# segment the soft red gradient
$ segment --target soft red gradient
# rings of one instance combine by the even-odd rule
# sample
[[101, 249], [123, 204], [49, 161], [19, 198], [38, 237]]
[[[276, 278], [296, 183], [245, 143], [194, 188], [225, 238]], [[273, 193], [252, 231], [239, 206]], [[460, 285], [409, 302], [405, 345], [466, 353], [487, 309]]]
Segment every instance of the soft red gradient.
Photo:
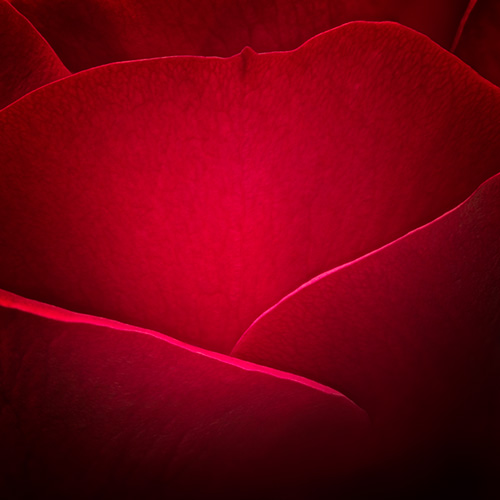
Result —
[[490, 451], [491, 430], [499, 416], [490, 411], [498, 391], [498, 378], [493, 372], [498, 359], [498, 343], [500, 300], [500, 173], [487, 182], [462, 205], [433, 222], [366, 256], [318, 277], [281, 301], [254, 322], [231, 352], [234, 356], [302, 375], [341, 390], [365, 409], [371, 418], [382, 449], [376, 455], [379, 460], [386, 453], [413, 458], [418, 450], [435, 451], [430, 462], [444, 460], [435, 453], [442, 445], [449, 460], [450, 447], [472, 464], [482, 462], [481, 452]]
[[498, 169], [500, 97], [498, 91], [425, 37], [394, 24], [354, 23], [317, 37], [295, 52], [259, 56], [249, 50], [234, 58], [171, 58], [107, 66], [63, 80], [23, 99], [1, 114], [0, 158], [5, 192], [0, 203], [2, 218], [0, 260], [3, 287], [16, 293], [86, 313], [109, 317], [166, 333], [184, 341], [222, 352], [229, 352], [242, 333], [259, 314], [307, 280], [389, 242], [455, 206]]
[[[457, 491], [474, 498], [494, 494], [499, 462], [500, 270], [500, 106], [497, 11], [492, 1], [247, 0], [230, 1], [0, 0], [0, 131], [0, 368], [0, 491], [9, 498], [391, 498], [436, 498]], [[391, 20], [406, 24], [354, 22], [317, 34], [354, 20]]]
[[2, 432], [1, 471], [10, 488], [5, 490], [26, 498], [96, 498], [118, 495], [122, 498], [157, 498], [162, 495], [189, 499], [192, 495], [233, 494], [238, 498], [251, 498], [260, 493], [292, 494], [309, 489], [308, 478], [327, 479], [330, 486], [358, 465], [361, 443], [365, 448], [369, 429], [367, 417], [361, 409], [334, 390], [237, 360], [223, 359], [182, 347], [164, 337], [126, 329], [93, 326], [93, 320], [58, 311], [2, 294], [0, 313], [2, 329], [0, 340], [0, 359], [2, 387], [2, 413], [0, 419]]
[[475, 2], [470, 2], [475, 4], [467, 21], [455, 52], [461, 58], [482, 75], [497, 85], [500, 85], [500, 3], [495, 0], [478, 0]]
[[313, 36], [350, 21], [395, 21], [424, 33], [446, 48], [450, 47], [469, 0], [230, 0], [198, 0], [194, 2], [182, 0], [155, 1], [123, 0], [11, 0], [12, 4], [34, 24], [72, 72], [116, 61], [176, 55], [232, 56], [248, 45], [258, 52], [293, 50]]
[[9, 3], [0, 0], [0, 109], [33, 90], [46, 84], [69, 75], [70, 73], [64, 66], [52, 49], [27, 20], [20, 15]]

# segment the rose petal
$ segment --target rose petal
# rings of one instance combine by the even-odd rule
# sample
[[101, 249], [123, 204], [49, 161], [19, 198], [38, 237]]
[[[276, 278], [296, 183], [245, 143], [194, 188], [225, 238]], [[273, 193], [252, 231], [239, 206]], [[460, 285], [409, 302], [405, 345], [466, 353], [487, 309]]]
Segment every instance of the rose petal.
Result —
[[[435, 449], [446, 442], [447, 457], [460, 456], [472, 468], [481, 464], [481, 454], [492, 438], [491, 427], [498, 419], [490, 407], [499, 395], [498, 377], [492, 368], [500, 361], [498, 345], [500, 326], [500, 174], [483, 185], [462, 205], [426, 226], [354, 262], [327, 273], [300, 288], [262, 316], [252, 325], [232, 351], [232, 355], [302, 375], [338, 388], [367, 410], [380, 437], [382, 453], [408, 453], [408, 449], [431, 448], [424, 461], [436, 459]], [[498, 456], [497, 446], [489, 458]]]
[[394, 24], [353, 23], [318, 37], [296, 52], [259, 55], [247, 51], [232, 59], [176, 58], [112, 65], [64, 79], [22, 99], [0, 113], [0, 151], [2, 195], [0, 199], [0, 285], [15, 293], [71, 309], [162, 331], [187, 342], [227, 353], [255, 318], [289, 292], [316, 275], [366, 253], [435, 218], [465, 199], [482, 181], [498, 171], [500, 148], [500, 94], [459, 61], [423, 36]]
[[41, 86], [61, 78], [70, 74], [54, 52], [46, 42], [26, 19], [22, 16], [7, 2], [0, 0], [0, 108], [4, 107], [29, 92]]
[[230, 498], [256, 498], [274, 492], [284, 495], [321, 487], [323, 480], [333, 492], [359, 462], [361, 443], [365, 446], [369, 424], [364, 412], [336, 391], [247, 363], [186, 349], [157, 335], [117, 328], [92, 325], [93, 318], [83, 318], [4, 294], [0, 298], [0, 368], [1, 372], [0, 455], [2, 494], [10, 498], [137, 498], [207, 498], [217, 494]]
[[198, 0], [194, 3], [181, 0], [154, 1], [122, 0], [13, 0], [13, 5], [26, 15], [49, 41], [69, 68], [75, 71], [114, 61], [137, 59], [179, 54], [231, 56], [248, 46], [259, 52], [294, 49], [314, 35], [350, 21], [360, 20], [373, 21], [398, 21], [426, 34], [445, 47], [450, 46], [466, 6], [467, 0], [371, 0]]
[[455, 53], [483, 76], [497, 85], [500, 85], [500, 3], [496, 0], [479, 0], [473, 9], [468, 19], [461, 36]]

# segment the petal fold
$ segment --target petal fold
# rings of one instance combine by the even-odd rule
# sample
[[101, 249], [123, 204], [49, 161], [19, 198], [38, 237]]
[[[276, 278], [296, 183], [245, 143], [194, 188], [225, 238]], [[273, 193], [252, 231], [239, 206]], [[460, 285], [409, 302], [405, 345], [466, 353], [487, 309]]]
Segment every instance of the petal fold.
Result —
[[0, 456], [2, 493], [10, 498], [195, 498], [219, 495], [225, 498], [253, 498], [271, 495], [295, 495], [327, 486], [334, 494], [360, 465], [361, 446], [366, 447], [369, 425], [366, 414], [346, 398], [334, 391], [316, 389], [301, 383], [217, 360], [182, 348], [162, 339], [142, 333], [48, 318], [26, 312], [26, 303], [18, 304], [11, 298], [9, 307], [0, 306]]
[[263, 315], [251, 326], [233, 350], [232, 355], [294, 373], [334, 386], [359, 403], [369, 414], [381, 442], [377, 458], [418, 456], [423, 463], [463, 460], [467, 471], [491, 463], [498, 455], [498, 442], [492, 445], [498, 414], [493, 409], [499, 397], [498, 380], [500, 317], [500, 174], [485, 183], [463, 204], [435, 221], [360, 259], [320, 276], [297, 290]]
[[11, 292], [76, 311], [106, 317], [156, 330], [193, 344], [227, 353], [256, 317], [294, 289], [320, 273], [370, 252], [449, 210], [468, 197], [481, 182], [497, 172], [500, 153], [500, 92], [454, 57], [418, 33], [392, 23], [352, 23], [319, 36], [294, 52], [257, 55], [249, 49], [231, 59], [184, 57], [115, 64], [79, 73], [28, 95], [0, 113], [1, 196], [0, 201], [0, 285]]
[[0, 108], [4, 107], [31, 91], [44, 85], [69, 75], [69, 71], [65, 67], [51, 48], [30, 23], [21, 15], [6, 1], [0, 0]]
[[387, 0], [262, 0], [198, 0], [194, 3], [181, 0], [152, 1], [120, 0], [13, 0], [12, 4], [32, 21], [72, 71], [77, 71], [110, 62], [173, 55], [231, 56], [248, 46], [259, 52], [292, 50], [317, 34], [351, 21], [397, 21], [427, 35], [449, 49], [468, 0]]
[[468, 64], [470, 65], [483, 76], [495, 84], [500, 86], [500, 3], [495, 0], [478, 0], [471, 12], [469, 17], [465, 25], [457, 47], [455, 53]]

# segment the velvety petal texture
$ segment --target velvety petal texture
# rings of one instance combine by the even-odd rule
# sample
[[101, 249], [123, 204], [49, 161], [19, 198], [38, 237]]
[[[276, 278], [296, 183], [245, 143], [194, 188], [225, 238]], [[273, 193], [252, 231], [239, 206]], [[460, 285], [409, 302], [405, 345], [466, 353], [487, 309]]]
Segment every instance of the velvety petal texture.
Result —
[[429, 498], [496, 498], [500, 461], [500, 89], [500, 6], [493, 0], [0, 0], [0, 497], [9, 499], [188, 498], [266, 499]]
[[395, 24], [352, 23], [315, 38], [294, 52], [257, 55], [248, 49], [233, 59], [181, 57], [111, 65], [75, 75], [33, 93], [0, 113], [0, 150], [2, 194], [0, 201], [0, 285], [12, 292], [67, 308], [143, 326], [210, 349], [227, 353], [254, 319], [289, 292], [320, 273], [358, 257], [431, 220], [463, 201], [480, 183], [498, 171], [500, 148], [500, 95], [497, 88], [484, 82], [469, 68], [422, 35]]
[[466, 22], [456, 50], [456, 54], [475, 69], [483, 76], [497, 85], [500, 85], [500, 3], [496, 0], [477, 0]]
[[210, 498], [216, 494], [229, 498], [251, 498], [321, 492], [326, 485], [334, 495], [338, 483], [346, 479], [361, 459], [360, 444], [366, 447], [369, 422], [364, 411], [334, 390], [251, 364], [195, 351], [157, 335], [89, 317], [83, 317], [25, 300], [2, 292], [0, 296], [0, 424], [2, 443], [0, 450], [0, 481], [4, 498]]
[[52, 49], [27, 20], [21, 15], [6, 1], [0, 0], [0, 108], [4, 107], [29, 92], [41, 86], [66, 76], [70, 74]]
[[12, 0], [12, 4], [31, 20], [73, 72], [109, 62], [172, 55], [187, 55], [232, 56], [248, 45], [258, 52], [295, 49], [314, 35], [351, 21], [397, 21], [429, 36], [444, 47], [449, 48], [468, 2], [463, 0], [202, 0], [191, 2], [180, 0], [150, 1], [126, 0]]
[[393, 457], [420, 457], [425, 465], [457, 461], [470, 476], [496, 455], [498, 443], [490, 448], [499, 416], [494, 407], [500, 394], [498, 380], [500, 317], [500, 174], [481, 186], [473, 196], [457, 208], [431, 223], [365, 257], [320, 276], [281, 301], [252, 325], [233, 350], [232, 355], [302, 375], [339, 389], [368, 411], [380, 441], [376, 461], [386, 454]]

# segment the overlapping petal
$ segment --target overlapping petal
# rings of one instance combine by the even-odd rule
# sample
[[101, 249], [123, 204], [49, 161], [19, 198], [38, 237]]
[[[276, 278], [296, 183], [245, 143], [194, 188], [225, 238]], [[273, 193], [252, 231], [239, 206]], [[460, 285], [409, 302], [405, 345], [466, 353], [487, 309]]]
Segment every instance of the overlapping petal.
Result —
[[455, 52], [461, 58], [470, 65], [483, 76], [497, 85], [500, 85], [500, 3], [495, 0], [478, 0], [466, 22]]
[[492, 445], [499, 414], [493, 410], [500, 394], [498, 380], [500, 317], [500, 174], [481, 186], [471, 198], [449, 213], [385, 247], [356, 261], [327, 273], [298, 289], [257, 320], [237, 344], [231, 355], [302, 375], [338, 388], [365, 408], [372, 419], [380, 440], [379, 461], [385, 454], [417, 460], [417, 466], [443, 467], [443, 463], [459, 463], [469, 477], [487, 471], [484, 464], [496, 456], [499, 443]]
[[0, 284], [6, 289], [42, 301], [151, 328], [207, 348], [227, 352], [256, 317], [289, 292], [316, 275], [358, 257], [435, 218], [462, 201], [485, 179], [497, 172], [500, 149], [500, 95], [496, 87], [487, 84], [461, 62], [423, 36], [395, 24], [352, 23], [315, 38], [295, 52], [257, 55], [249, 50], [234, 58], [170, 58], [112, 65], [76, 75], [34, 92], [2, 112], [0, 146], [1, 175]]
[[70, 74], [54, 52], [28, 21], [22, 16], [6, 1], [0, 0], [0, 108], [4, 107], [29, 92], [41, 86], [66, 76]]
[[[410, 492], [420, 498], [436, 491], [424, 478], [468, 476], [485, 486], [500, 443], [492, 440], [498, 415], [500, 275], [500, 166], [500, 91], [425, 37], [394, 24], [354, 23], [316, 37], [294, 52], [259, 55], [249, 49], [231, 59], [182, 57], [112, 65], [84, 72], [30, 94], [0, 113], [0, 286], [38, 300], [155, 329], [182, 340], [95, 316], [85, 316], [0, 290], [0, 489], [16, 497], [194, 497], [213, 495], [236, 498], [342, 495], [356, 483], [374, 495], [373, 480], [387, 493], [423, 480], [423, 489]], [[352, 20], [394, 20], [429, 36], [496, 84], [500, 83], [498, 32], [500, 13], [494, 1], [240, 0], [143, 2], [107, 0], [11, 1], [33, 24], [0, 0], [1, 108], [40, 86], [69, 75], [58, 55], [73, 72], [114, 61], [183, 54], [231, 56], [247, 45], [260, 52], [291, 50], [318, 33]], [[197, 345], [231, 354], [237, 358], [202, 350]], [[466, 202], [451, 210], [493, 174]], [[235, 346], [241, 333], [266, 308]]]
[[83, 317], [1, 292], [0, 297], [0, 425], [2, 440], [0, 455], [2, 494], [7, 498], [158, 498], [165, 495], [171, 498], [195, 498], [221, 495], [225, 498], [252, 498], [320, 492], [326, 484], [333, 494], [361, 462], [360, 446], [366, 446], [369, 424], [365, 412], [334, 390], [251, 364], [213, 356], [184, 347], [161, 336], [90, 317]]
[[76, 71], [115, 61], [147, 58], [171, 55], [187, 55], [232, 56], [248, 46], [259, 52], [294, 49], [313, 36], [350, 21], [397, 21], [427, 35], [449, 49], [468, 1], [463, 0], [330, 0], [199, 0], [192, 2], [181, 0], [152, 1], [120, 0], [11, 0], [12, 4], [30, 19], [72, 71]]

